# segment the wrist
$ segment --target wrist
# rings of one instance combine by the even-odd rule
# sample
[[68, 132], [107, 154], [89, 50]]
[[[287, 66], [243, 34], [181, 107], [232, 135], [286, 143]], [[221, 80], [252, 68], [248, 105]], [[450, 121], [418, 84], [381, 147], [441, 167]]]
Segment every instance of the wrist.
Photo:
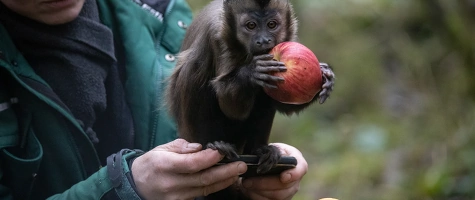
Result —
[[135, 199], [139, 200], [142, 199], [138, 193], [137, 189], [134, 182], [131, 170], [132, 163], [136, 158], [144, 153], [143, 151], [139, 150], [122, 149], [121, 151], [108, 157], [107, 160], [107, 169], [109, 178], [118, 196], [122, 199]]

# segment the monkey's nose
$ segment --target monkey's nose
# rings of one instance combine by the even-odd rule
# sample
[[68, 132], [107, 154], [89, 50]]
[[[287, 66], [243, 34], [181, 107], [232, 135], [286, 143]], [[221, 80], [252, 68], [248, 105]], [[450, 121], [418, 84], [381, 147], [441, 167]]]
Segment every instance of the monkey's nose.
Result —
[[272, 41], [273, 40], [269, 38], [266, 38], [256, 41], [256, 43], [258, 46], [262, 46], [264, 44], [270, 44]]

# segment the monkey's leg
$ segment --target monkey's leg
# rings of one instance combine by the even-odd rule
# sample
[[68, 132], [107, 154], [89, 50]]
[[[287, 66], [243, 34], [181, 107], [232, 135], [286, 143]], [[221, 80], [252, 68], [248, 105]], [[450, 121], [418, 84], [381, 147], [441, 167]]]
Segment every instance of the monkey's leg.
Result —
[[277, 164], [280, 159], [281, 155], [280, 151], [276, 146], [269, 145], [269, 138], [272, 126], [276, 111], [273, 104], [271, 102], [271, 98], [263, 92], [256, 97], [257, 101], [253, 108], [252, 113], [247, 121], [243, 127], [242, 133], [247, 133], [245, 145], [243, 151], [244, 154], [253, 154], [259, 157], [257, 173], [264, 173], [269, 171], [273, 167]]
[[330, 94], [333, 90], [333, 89], [335, 82], [335, 75], [333, 71], [332, 70], [331, 66], [326, 63], [324, 63], [320, 62], [320, 67], [322, 72], [323, 84], [322, 89], [319, 93], [318, 96], [320, 105], [321, 103], [322, 105], [325, 101], [330, 95]]
[[226, 157], [227, 159], [238, 158], [239, 156], [236, 151], [236, 148], [231, 144], [221, 141], [214, 141], [216, 142], [208, 143], [206, 147], [214, 150], [218, 150], [218, 152]]

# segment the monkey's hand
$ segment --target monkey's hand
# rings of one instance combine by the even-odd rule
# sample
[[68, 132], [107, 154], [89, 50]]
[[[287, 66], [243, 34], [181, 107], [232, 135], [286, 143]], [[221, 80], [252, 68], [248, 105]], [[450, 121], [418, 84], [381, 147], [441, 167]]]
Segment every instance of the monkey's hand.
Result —
[[224, 155], [227, 159], [238, 158], [239, 156], [236, 151], [235, 147], [231, 144], [221, 141], [214, 141], [216, 142], [208, 143], [206, 147], [214, 150], [218, 150], [218, 152], [222, 155]]
[[276, 72], [283, 72], [287, 70], [284, 63], [279, 61], [273, 60], [273, 55], [267, 54], [260, 55], [254, 56], [252, 63], [253, 66], [250, 78], [252, 83], [253, 83], [265, 88], [277, 88], [276, 83], [284, 81], [284, 79], [280, 77], [270, 75], [269, 73]]
[[281, 155], [280, 150], [276, 147], [271, 145], [267, 145], [259, 148], [255, 151], [256, 154], [259, 158], [257, 173], [259, 174], [267, 172], [278, 163], [281, 157]]
[[320, 105], [321, 103], [322, 105], [325, 101], [330, 95], [330, 94], [333, 90], [333, 89], [335, 82], [335, 75], [330, 65], [329, 64], [320, 62], [320, 66], [322, 73], [323, 82], [322, 89], [319, 93], [318, 96]]

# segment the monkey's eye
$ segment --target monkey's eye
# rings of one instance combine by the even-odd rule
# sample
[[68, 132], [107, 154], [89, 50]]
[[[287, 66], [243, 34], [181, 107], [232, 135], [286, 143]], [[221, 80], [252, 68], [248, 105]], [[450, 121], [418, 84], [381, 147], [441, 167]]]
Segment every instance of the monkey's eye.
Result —
[[277, 26], [277, 22], [275, 21], [272, 21], [268, 22], [267, 26], [272, 29], [276, 28]]
[[246, 22], [246, 27], [251, 30], [255, 28], [257, 27], [255, 26], [257, 26], [255, 22], [248, 22], [247, 24]]

